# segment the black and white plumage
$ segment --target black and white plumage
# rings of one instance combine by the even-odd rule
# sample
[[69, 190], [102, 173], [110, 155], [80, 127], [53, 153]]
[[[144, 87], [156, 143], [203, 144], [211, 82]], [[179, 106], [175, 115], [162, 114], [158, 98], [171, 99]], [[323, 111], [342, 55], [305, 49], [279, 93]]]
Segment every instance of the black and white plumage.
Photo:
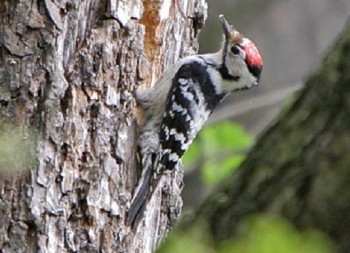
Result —
[[225, 18], [220, 16], [224, 31], [224, 42], [219, 52], [213, 54], [199, 55], [186, 57], [164, 72], [162, 76], [155, 86], [137, 94], [138, 103], [142, 108], [147, 122], [143, 128], [138, 142], [138, 146], [143, 170], [134, 194], [127, 218], [126, 223], [131, 226], [136, 220], [140, 219], [148, 198], [152, 193], [151, 185], [165, 172], [175, 168], [205, 122], [218, 103], [226, 96], [232, 92], [238, 90], [247, 89], [258, 84], [262, 67], [262, 59], [254, 43], [242, 35], [228, 24]]
[[208, 71], [208, 66], [203, 62], [193, 61], [182, 65], [175, 76], [172, 84], [166, 104], [166, 109], [162, 119], [159, 136], [161, 150], [160, 153], [159, 165], [157, 167], [159, 173], [163, 167], [169, 170], [173, 169], [177, 164], [179, 160], [192, 142], [214, 108], [223, 98], [223, 94], [216, 94], [215, 88], [210, 78]]

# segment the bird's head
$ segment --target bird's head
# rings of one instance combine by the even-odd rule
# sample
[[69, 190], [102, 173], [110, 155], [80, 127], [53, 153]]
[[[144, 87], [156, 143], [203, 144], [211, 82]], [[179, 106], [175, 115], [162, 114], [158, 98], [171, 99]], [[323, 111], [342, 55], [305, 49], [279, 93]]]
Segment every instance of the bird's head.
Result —
[[222, 87], [224, 91], [229, 92], [236, 90], [246, 89], [257, 85], [259, 81], [263, 65], [263, 61], [257, 48], [254, 43], [231, 26], [224, 17], [223, 15], [219, 15], [224, 32], [224, 38], [222, 52], [222, 64], [220, 67], [220, 71], [223, 79], [226, 81], [224, 87]]

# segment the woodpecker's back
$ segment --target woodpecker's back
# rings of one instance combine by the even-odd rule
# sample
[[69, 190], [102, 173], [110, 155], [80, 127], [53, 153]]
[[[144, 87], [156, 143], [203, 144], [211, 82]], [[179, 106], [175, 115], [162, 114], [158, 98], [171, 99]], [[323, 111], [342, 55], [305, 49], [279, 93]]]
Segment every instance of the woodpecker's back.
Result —
[[148, 198], [152, 193], [151, 189], [164, 172], [175, 168], [205, 122], [218, 103], [225, 97], [233, 91], [247, 89], [257, 85], [259, 80], [262, 67], [262, 59], [254, 43], [231, 27], [222, 15], [220, 17], [224, 31], [224, 40], [221, 48], [217, 53], [211, 54], [190, 56], [181, 60], [165, 71], [155, 86], [147, 90], [138, 92], [137, 99], [144, 112], [146, 123], [142, 129], [138, 144], [143, 171], [135, 191], [126, 222], [130, 225], [140, 219]]

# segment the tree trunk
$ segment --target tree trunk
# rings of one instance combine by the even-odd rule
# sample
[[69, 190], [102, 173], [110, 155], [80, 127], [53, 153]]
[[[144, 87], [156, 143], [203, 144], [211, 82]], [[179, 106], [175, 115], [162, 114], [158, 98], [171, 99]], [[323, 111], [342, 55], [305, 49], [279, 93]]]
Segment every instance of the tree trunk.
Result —
[[[137, 130], [134, 93], [139, 84], [152, 85], [164, 68], [180, 58], [196, 52], [198, 31], [202, 26], [206, 16], [206, 3], [202, 0], [153, 1], [149, 0], [118, 1], [104, 0], [68, 1], [64, 0], [14, 1], [5, 0], [0, 3], [1, 34], [0, 93], [0, 106], [1, 146], [6, 147], [7, 155], [0, 158], [0, 248], [2, 252], [151, 252], [168, 230], [165, 219], [147, 225], [159, 234], [150, 234], [143, 223], [136, 232], [125, 226], [124, 221], [138, 174], [135, 157]], [[24, 154], [11, 155], [19, 152]]]
[[198, 220], [202, 218], [208, 221], [210, 229], [216, 242], [221, 242], [237, 234], [242, 220], [249, 215], [260, 212], [278, 214], [288, 219], [300, 229], [313, 228], [320, 230], [328, 234], [335, 243], [340, 252], [350, 252], [350, 221], [349, 217], [350, 181], [350, 87], [350, 23], [344, 33], [324, 61], [320, 69], [306, 82], [305, 86], [296, 99], [281, 115], [273, 126], [262, 135], [242, 166], [215, 191], [207, 200], [202, 207]]

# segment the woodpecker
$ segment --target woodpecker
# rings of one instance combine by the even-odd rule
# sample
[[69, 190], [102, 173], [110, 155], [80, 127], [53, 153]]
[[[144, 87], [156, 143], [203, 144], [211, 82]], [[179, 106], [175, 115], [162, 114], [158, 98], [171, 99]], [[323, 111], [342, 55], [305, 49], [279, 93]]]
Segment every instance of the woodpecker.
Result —
[[221, 14], [219, 17], [224, 31], [224, 39], [220, 50], [215, 53], [190, 56], [182, 59], [165, 71], [155, 85], [151, 88], [137, 92], [137, 101], [143, 112], [146, 122], [142, 129], [138, 142], [138, 149], [141, 159], [142, 173], [133, 197], [126, 220], [126, 225], [133, 225], [135, 221], [140, 219], [148, 199], [152, 193], [152, 188], [162, 174], [175, 168], [213, 110], [226, 96], [233, 92], [250, 88], [258, 85], [263, 64], [262, 58], [255, 44], [230, 25]]

